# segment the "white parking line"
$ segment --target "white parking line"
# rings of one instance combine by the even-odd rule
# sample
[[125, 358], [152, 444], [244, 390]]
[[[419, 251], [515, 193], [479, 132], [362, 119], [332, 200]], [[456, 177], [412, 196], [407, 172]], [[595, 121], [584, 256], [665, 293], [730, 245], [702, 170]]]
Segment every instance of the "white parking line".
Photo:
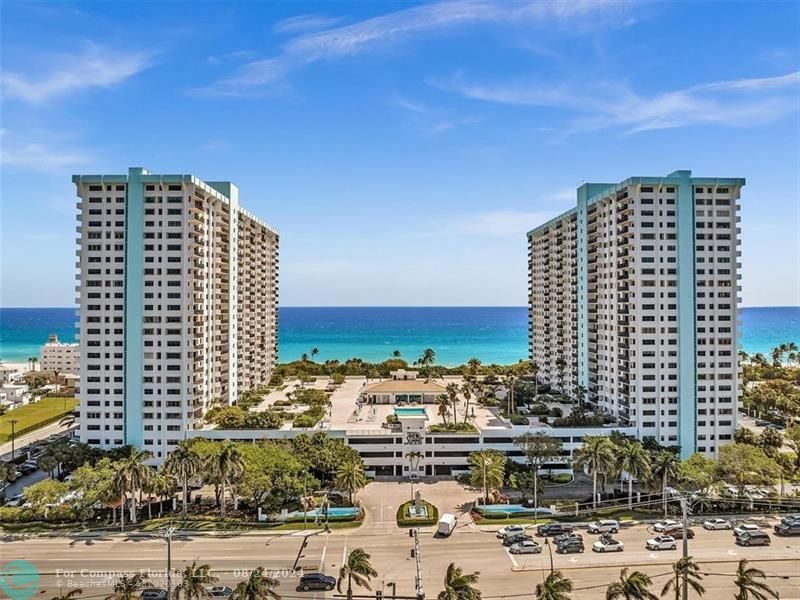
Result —
[[507, 549], [505, 549], [505, 551], [511, 562], [515, 569], [519, 567], [519, 565], [514, 555]]
[[323, 573], [325, 572], [324, 568], [324, 564], [327, 550], [327, 539], [325, 545], [323, 548], [321, 555], [319, 566], [319, 572]]

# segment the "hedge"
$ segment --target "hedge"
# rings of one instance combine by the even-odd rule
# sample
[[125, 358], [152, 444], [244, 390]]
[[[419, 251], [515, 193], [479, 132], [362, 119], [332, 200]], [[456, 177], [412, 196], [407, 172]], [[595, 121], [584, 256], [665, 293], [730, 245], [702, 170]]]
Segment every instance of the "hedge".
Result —
[[428, 516], [426, 519], [415, 519], [410, 517], [409, 510], [414, 501], [408, 501], [399, 506], [396, 513], [396, 518], [398, 526], [403, 527], [428, 526], [437, 524], [439, 517], [438, 508], [428, 502], [421, 500], [421, 503], [427, 508]]

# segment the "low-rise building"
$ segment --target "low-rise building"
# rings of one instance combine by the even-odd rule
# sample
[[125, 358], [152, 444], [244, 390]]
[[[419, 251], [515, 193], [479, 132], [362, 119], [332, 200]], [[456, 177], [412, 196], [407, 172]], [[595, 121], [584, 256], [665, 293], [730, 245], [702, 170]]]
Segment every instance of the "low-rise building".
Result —
[[79, 343], [68, 343], [60, 342], [56, 334], [52, 333], [49, 337], [48, 341], [40, 348], [40, 370], [48, 372], [58, 372], [62, 374], [70, 373], [75, 374], [79, 371]]

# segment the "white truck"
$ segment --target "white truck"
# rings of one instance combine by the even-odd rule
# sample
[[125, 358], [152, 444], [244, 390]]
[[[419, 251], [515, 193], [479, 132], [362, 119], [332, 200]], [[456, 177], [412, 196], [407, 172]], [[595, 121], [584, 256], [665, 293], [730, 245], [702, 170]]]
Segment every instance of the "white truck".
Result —
[[444, 536], [450, 536], [455, 528], [457, 523], [457, 519], [454, 514], [446, 513], [441, 515], [438, 524], [437, 533]]

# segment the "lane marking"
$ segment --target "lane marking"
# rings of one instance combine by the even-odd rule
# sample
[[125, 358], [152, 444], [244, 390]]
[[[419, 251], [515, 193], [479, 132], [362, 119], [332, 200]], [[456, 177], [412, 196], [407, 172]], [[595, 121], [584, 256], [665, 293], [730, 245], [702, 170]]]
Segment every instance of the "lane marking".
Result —
[[327, 549], [327, 539], [326, 542], [323, 548], [319, 564], [319, 572], [324, 573], [325, 573], [325, 566], [324, 566]]

